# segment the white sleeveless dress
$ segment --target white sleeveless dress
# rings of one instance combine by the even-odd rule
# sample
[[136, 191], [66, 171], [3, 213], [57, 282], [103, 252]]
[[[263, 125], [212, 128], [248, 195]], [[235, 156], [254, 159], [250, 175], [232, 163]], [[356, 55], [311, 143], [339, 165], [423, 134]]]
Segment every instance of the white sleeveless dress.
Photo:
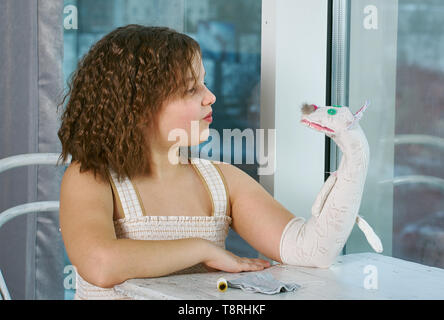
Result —
[[[232, 219], [227, 213], [229, 206], [229, 195], [227, 185], [223, 175], [218, 166], [210, 160], [199, 158], [189, 158], [191, 165], [199, 175], [212, 201], [212, 216], [150, 216], [146, 215], [138, 190], [134, 186], [129, 178], [125, 178], [122, 182], [119, 182], [115, 173], [112, 169], [109, 170], [112, 189], [123, 210], [125, 217], [114, 221], [114, 225], [117, 239], [121, 238], [145, 240], [169, 240], [198, 237], [211, 241], [220, 247], [225, 249], [225, 242]], [[125, 296], [119, 295], [111, 288], [103, 288], [92, 285], [76, 273], [76, 287], [75, 300], [88, 299], [129, 299]], [[180, 274], [208, 272], [201, 263], [188, 268], [172, 274]]]

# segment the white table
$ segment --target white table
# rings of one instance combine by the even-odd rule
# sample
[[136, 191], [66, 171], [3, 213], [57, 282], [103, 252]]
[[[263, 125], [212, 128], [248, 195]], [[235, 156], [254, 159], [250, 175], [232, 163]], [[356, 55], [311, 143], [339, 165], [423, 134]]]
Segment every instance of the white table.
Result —
[[271, 295], [256, 293], [247, 293], [237, 288], [229, 288], [224, 292], [218, 291], [216, 285], [218, 279], [222, 277], [228, 280], [235, 279], [246, 273], [209, 272], [211, 273], [166, 276], [158, 278], [130, 279], [114, 287], [115, 292], [137, 299], [214, 300], [264, 300], [327, 299], [331, 300], [346, 299], [440, 299], [444, 299], [444, 269], [431, 267], [373, 253], [361, 253], [338, 256], [336, 263], [327, 269], [300, 267], [278, 264], [259, 272], [271, 272], [276, 279], [285, 282], [295, 282], [303, 286], [299, 290]]

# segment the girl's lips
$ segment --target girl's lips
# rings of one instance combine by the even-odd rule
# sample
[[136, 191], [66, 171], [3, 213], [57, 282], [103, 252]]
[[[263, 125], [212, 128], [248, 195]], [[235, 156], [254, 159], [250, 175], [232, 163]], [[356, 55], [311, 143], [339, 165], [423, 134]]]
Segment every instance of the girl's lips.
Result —
[[209, 122], [212, 122], [212, 112], [211, 112], [204, 118], [202, 119], [205, 120]]

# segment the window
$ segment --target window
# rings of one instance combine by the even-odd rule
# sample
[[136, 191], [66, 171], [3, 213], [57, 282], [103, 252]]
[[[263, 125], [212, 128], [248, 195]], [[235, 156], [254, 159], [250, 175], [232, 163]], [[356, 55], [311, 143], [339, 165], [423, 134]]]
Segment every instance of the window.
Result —
[[[397, 1], [343, 1], [345, 17], [349, 14], [348, 85], [347, 101], [354, 111], [368, 98], [373, 102], [364, 116], [362, 126], [370, 143], [371, 159], [360, 214], [366, 218], [380, 236], [384, 246], [383, 254], [431, 266], [444, 268], [444, 154], [444, 55], [442, 36], [444, 28], [440, 21], [444, 12], [444, 2], [435, 0], [401, 0]], [[346, 253], [371, 251], [362, 234], [356, 227], [346, 245]]]

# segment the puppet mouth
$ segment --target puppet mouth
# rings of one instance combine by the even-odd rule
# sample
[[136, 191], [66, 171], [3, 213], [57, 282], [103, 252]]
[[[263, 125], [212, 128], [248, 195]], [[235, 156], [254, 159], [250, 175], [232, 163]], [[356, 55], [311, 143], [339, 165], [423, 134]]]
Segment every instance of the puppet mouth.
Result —
[[321, 131], [325, 131], [329, 132], [334, 133], [334, 130], [330, 129], [331, 128], [326, 127], [314, 122], [309, 121], [305, 119], [303, 119], [302, 118], [301, 123], [305, 123], [308, 126], [316, 130]]

